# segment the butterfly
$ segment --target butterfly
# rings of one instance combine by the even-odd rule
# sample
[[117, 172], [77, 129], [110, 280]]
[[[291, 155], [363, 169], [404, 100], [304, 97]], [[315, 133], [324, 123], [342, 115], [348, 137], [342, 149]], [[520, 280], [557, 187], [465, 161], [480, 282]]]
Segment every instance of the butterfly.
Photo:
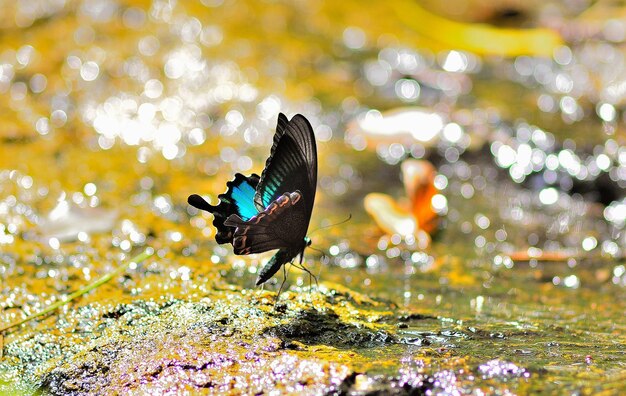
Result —
[[218, 195], [219, 203], [215, 207], [196, 194], [188, 196], [188, 203], [195, 208], [209, 212], [214, 215], [213, 225], [217, 228], [216, 242], [220, 244], [231, 243], [235, 254], [244, 255], [264, 252], [277, 249], [279, 250], [260, 271], [256, 282], [257, 286], [266, 282], [284, 265], [294, 261], [299, 255], [301, 265], [305, 248], [311, 245], [311, 240], [306, 236], [314, 204], [317, 180], [317, 150], [314, 132], [308, 120], [298, 113], [289, 121], [284, 114], [280, 113], [270, 153], [261, 176], [254, 174], [247, 176], [237, 173], [232, 181], [227, 182], [227, 192]]

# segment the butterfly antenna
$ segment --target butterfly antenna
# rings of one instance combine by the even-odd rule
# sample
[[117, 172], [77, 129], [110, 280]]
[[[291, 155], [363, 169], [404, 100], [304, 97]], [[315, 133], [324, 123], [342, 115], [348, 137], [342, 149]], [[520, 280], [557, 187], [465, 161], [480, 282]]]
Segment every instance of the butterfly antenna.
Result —
[[332, 227], [343, 224], [351, 220], [352, 216], [352, 214], [348, 214], [350, 215], [344, 220], [340, 222], [317, 228], [312, 231], [308, 234], [311, 235], [320, 230]]
[[327, 257], [327, 256], [326, 252], [320, 249], [315, 248], [311, 246], [306, 247], [309, 248], [318, 252], [322, 254], [323, 257]]

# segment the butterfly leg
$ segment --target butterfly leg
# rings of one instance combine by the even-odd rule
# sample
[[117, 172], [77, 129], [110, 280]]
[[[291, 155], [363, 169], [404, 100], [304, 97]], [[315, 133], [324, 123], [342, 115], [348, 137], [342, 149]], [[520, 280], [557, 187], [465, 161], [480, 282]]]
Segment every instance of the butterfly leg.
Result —
[[303, 265], [303, 255], [301, 255], [299, 264], [292, 263], [293, 266], [306, 272], [309, 276], [309, 295], [310, 301], [315, 309], [315, 305], [312, 298], [312, 279], [314, 279], [316, 283], [317, 288], [319, 291], [319, 286], [317, 278], [314, 274]]
[[[306, 270], [309, 276], [309, 290], [313, 289], [312, 288], [312, 274], [310, 271]], [[303, 268], [304, 268], [303, 263], [303, 254], [300, 254], [300, 258], [299, 265]], [[316, 280], [316, 285], [317, 283], [317, 278]]]
[[309, 270], [304, 266], [303, 261], [303, 257], [301, 254], [299, 265], [293, 264], [295, 267], [300, 269], [308, 273], [310, 281], [310, 289], [311, 287], [311, 283], [312, 283], [311, 279], [315, 280], [316, 286], [319, 290], [319, 285], [317, 277]]
[[288, 275], [287, 268], [286, 270], [286, 265], [283, 265], [283, 273], [284, 277], [278, 292], [275, 300], [274, 305], [276, 305], [278, 301], [284, 285], [287, 279]]

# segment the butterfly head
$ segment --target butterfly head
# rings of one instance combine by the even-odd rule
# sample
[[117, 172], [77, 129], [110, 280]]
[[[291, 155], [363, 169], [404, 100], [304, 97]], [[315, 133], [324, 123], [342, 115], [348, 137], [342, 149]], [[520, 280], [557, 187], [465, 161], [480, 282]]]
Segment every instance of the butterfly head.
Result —
[[307, 236], [306, 235], [304, 239], [305, 243], [306, 247], [307, 247], [311, 246], [312, 242], [310, 238]]

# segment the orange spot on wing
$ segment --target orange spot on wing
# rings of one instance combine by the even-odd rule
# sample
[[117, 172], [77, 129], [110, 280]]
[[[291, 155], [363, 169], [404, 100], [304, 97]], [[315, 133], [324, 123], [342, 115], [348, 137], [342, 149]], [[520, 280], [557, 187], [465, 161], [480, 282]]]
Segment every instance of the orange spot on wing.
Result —
[[283, 207], [289, 203], [290, 199], [287, 195], [283, 195], [278, 201], [280, 207]]
[[[254, 220], [254, 224], [258, 224], [266, 215], [265, 213], [260, 213], [259, 215], [255, 216]], [[251, 220], [252, 222], [252, 219]]]

